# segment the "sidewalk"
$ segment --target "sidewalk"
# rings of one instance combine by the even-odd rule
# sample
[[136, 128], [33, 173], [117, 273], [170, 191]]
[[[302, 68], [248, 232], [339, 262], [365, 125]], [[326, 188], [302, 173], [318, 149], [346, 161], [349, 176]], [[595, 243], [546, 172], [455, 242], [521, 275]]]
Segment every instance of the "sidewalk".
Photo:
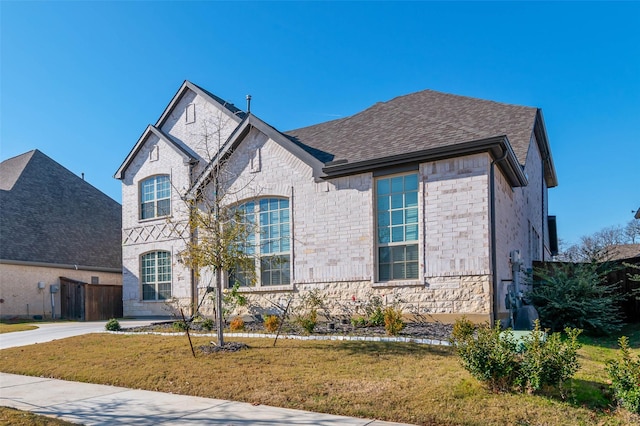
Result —
[[244, 403], [139, 390], [109, 386], [0, 373], [0, 406], [7, 406], [47, 416], [57, 417], [70, 422], [86, 425], [222, 425], [228, 426], [249, 425], [321, 425], [388, 426], [401, 424], [324, 414]]

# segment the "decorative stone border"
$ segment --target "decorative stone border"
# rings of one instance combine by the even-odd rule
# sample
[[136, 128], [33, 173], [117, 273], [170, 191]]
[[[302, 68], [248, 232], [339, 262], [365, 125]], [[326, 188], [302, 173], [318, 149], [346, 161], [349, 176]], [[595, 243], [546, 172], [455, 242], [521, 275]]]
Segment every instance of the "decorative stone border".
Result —
[[[280, 339], [291, 340], [346, 341], [392, 342], [405, 343], [412, 343], [439, 346], [450, 346], [449, 342], [445, 340], [404, 337], [380, 336], [360, 336], [338, 335], [308, 335], [310, 336], [283, 334], [277, 337]], [[104, 330], [105, 333], [131, 335], [141, 335], [182, 336], [183, 333], [144, 332], [108, 331]], [[260, 338], [266, 338], [275, 339], [277, 334], [253, 333], [225, 333], [225, 337]], [[196, 333], [191, 336], [198, 337], [217, 337], [216, 333]]]

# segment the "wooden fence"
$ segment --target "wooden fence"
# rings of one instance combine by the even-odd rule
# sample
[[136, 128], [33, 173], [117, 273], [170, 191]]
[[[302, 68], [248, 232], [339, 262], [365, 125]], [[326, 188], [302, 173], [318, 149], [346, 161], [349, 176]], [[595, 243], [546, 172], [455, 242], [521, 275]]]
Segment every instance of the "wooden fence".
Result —
[[114, 318], [120, 318], [123, 316], [122, 285], [94, 284], [90, 284], [63, 277], [60, 277], [60, 290], [61, 312], [62, 318], [73, 320], [84, 321], [104, 320]]

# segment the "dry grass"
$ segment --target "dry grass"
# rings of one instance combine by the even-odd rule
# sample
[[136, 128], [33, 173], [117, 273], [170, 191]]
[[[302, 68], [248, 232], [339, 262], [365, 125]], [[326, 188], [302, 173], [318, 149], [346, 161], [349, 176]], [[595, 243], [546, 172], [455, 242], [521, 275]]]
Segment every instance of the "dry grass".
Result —
[[61, 420], [18, 410], [6, 407], [0, 407], [0, 426], [72, 426], [75, 424]]
[[15, 323], [17, 324], [9, 323], [0, 323], [0, 334], [14, 332], [24, 331], [31, 330], [39, 328], [34, 325], [22, 323]]
[[[588, 371], [580, 371], [566, 399], [553, 397], [488, 393], [461, 368], [455, 355], [447, 348], [395, 343], [281, 340], [275, 348], [269, 339], [239, 339], [249, 344], [251, 349], [234, 353], [199, 354], [194, 360], [185, 336], [162, 336], [94, 334], [20, 348], [0, 350], [0, 370], [7, 372], [225, 399], [344, 415], [420, 424], [512, 425], [539, 424], [628, 424], [624, 413], [608, 414], [606, 398], [602, 397], [593, 404], [589, 403], [593, 389], [598, 390], [604, 383], [603, 365], [592, 361], [588, 348], [582, 351], [583, 361], [588, 360]], [[208, 338], [195, 337], [195, 345], [208, 344]]]

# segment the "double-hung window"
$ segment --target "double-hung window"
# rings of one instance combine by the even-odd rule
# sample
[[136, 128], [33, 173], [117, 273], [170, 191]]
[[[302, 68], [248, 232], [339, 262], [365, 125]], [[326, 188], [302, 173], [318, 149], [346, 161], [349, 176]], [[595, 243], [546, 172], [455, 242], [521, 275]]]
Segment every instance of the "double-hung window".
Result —
[[[248, 235], [246, 243], [243, 248], [246, 254], [255, 258], [257, 284], [262, 287], [285, 285], [291, 284], [290, 273], [290, 255], [291, 245], [289, 200], [282, 198], [264, 198], [256, 201], [251, 201], [240, 205], [237, 209], [243, 213], [245, 222], [253, 229]], [[230, 286], [237, 282], [244, 287], [250, 284], [249, 272], [238, 269], [230, 276]]]
[[171, 210], [170, 202], [171, 192], [171, 186], [169, 176], [165, 175], [159, 175], [143, 180], [140, 185], [140, 219], [147, 219], [171, 215]]
[[378, 281], [383, 282], [398, 280], [404, 280], [417, 279], [419, 274], [418, 225], [418, 174], [411, 174], [377, 179], [376, 184], [377, 240]]
[[171, 254], [166, 251], [156, 251], [145, 254], [141, 258], [142, 298], [144, 301], [165, 300], [171, 298]]

